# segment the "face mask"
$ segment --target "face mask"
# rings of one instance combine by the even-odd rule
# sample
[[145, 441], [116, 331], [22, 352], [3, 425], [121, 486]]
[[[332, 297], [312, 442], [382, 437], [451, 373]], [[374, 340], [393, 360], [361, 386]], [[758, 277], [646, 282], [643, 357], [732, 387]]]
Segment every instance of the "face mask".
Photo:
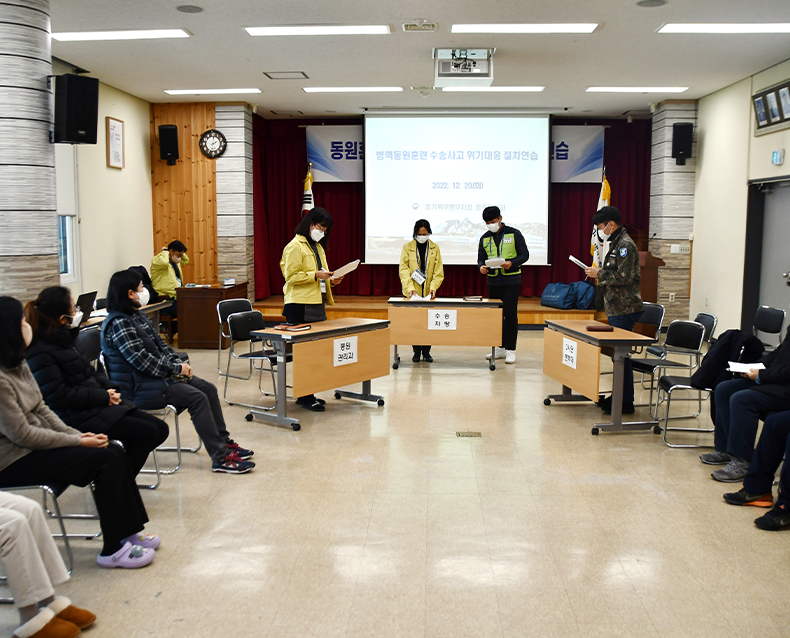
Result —
[[491, 233], [496, 233], [500, 228], [500, 224], [498, 223], [490, 223], [486, 224], [486, 226]]
[[326, 234], [315, 226], [310, 232], [311, 238], [316, 242], [320, 242]]
[[24, 342], [26, 347], [30, 345], [32, 342], [33, 335], [32, 328], [27, 322], [23, 322], [21, 327], [22, 329], [22, 334]]
[[611, 233], [605, 233], [607, 226], [608, 228], [608, 224], [607, 224], [604, 229], [600, 231], [600, 235], [603, 239], [603, 241], [608, 241], [611, 235]]
[[78, 328], [81, 323], [83, 316], [83, 312], [77, 311], [74, 316], [63, 315], [69, 319], [69, 323], [65, 324], [70, 328]]
[[430, 236], [426, 235], [416, 235], [415, 238], [418, 243], [423, 244], [427, 242]]
[[182, 258], [180, 257], [175, 257], [171, 259], [172, 263], [176, 264], [180, 263]]
[[150, 295], [147, 289], [145, 287], [142, 292], [137, 292], [139, 301], [141, 307], [147, 305], [150, 299]]

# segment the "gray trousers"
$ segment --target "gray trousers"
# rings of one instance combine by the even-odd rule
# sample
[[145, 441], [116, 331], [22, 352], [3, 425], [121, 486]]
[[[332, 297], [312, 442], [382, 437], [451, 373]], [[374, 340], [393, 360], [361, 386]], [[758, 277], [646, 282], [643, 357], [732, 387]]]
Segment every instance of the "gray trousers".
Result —
[[227, 444], [230, 437], [226, 427], [216, 386], [194, 375], [189, 383], [181, 382], [173, 383], [165, 389], [164, 395], [168, 404], [173, 405], [179, 412], [184, 409], [188, 410], [196, 431], [205, 446], [208, 453], [213, 460], [220, 461], [225, 457]]

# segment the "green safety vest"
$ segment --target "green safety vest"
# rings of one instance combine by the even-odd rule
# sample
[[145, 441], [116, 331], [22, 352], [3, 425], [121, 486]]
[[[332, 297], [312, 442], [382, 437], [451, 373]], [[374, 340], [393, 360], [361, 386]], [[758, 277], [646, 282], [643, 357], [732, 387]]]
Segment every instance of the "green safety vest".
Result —
[[[483, 245], [489, 259], [497, 257], [500, 257], [506, 260], [512, 260], [518, 256], [515, 244], [515, 235], [512, 233], [505, 233], [502, 238], [498, 248], [494, 240], [494, 236], [490, 236], [483, 240]], [[516, 270], [506, 272], [501, 268], [489, 270], [488, 277], [517, 275], [521, 273], [521, 267]]]

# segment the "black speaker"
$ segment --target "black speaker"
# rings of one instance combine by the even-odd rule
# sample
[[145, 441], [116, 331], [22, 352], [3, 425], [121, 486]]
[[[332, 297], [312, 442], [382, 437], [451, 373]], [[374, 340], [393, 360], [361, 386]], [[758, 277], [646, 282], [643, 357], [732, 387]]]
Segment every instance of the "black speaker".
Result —
[[673, 123], [672, 148], [672, 152], [671, 157], [676, 159], [676, 164], [681, 165], [685, 165], [687, 158], [691, 157], [693, 138], [693, 123]]
[[55, 86], [55, 109], [54, 142], [97, 144], [97, 136], [99, 80], [85, 76], [72, 74], [57, 75]]
[[167, 165], [175, 165], [176, 161], [179, 157], [178, 142], [178, 129], [176, 125], [168, 124], [158, 126], [159, 135], [160, 157], [161, 160], [167, 160]]

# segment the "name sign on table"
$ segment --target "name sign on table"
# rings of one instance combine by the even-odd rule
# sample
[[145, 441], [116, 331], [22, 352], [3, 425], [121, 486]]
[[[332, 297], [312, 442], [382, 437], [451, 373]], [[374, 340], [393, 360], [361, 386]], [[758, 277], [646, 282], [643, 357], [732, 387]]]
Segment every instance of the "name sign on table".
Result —
[[358, 336], [351, 336], [340, 339], [334, 339], [334, 356], [333, 363], [335, 367], [355, 363], [358, 361]]
[[457, 330], [457, 309], [436, 310], [432, 309], [428, 311], [428, 330]]
[[577, 366], [577, 342], [573, 340], [563, 337], [562, 363], [570, 367], [575, 370]]

